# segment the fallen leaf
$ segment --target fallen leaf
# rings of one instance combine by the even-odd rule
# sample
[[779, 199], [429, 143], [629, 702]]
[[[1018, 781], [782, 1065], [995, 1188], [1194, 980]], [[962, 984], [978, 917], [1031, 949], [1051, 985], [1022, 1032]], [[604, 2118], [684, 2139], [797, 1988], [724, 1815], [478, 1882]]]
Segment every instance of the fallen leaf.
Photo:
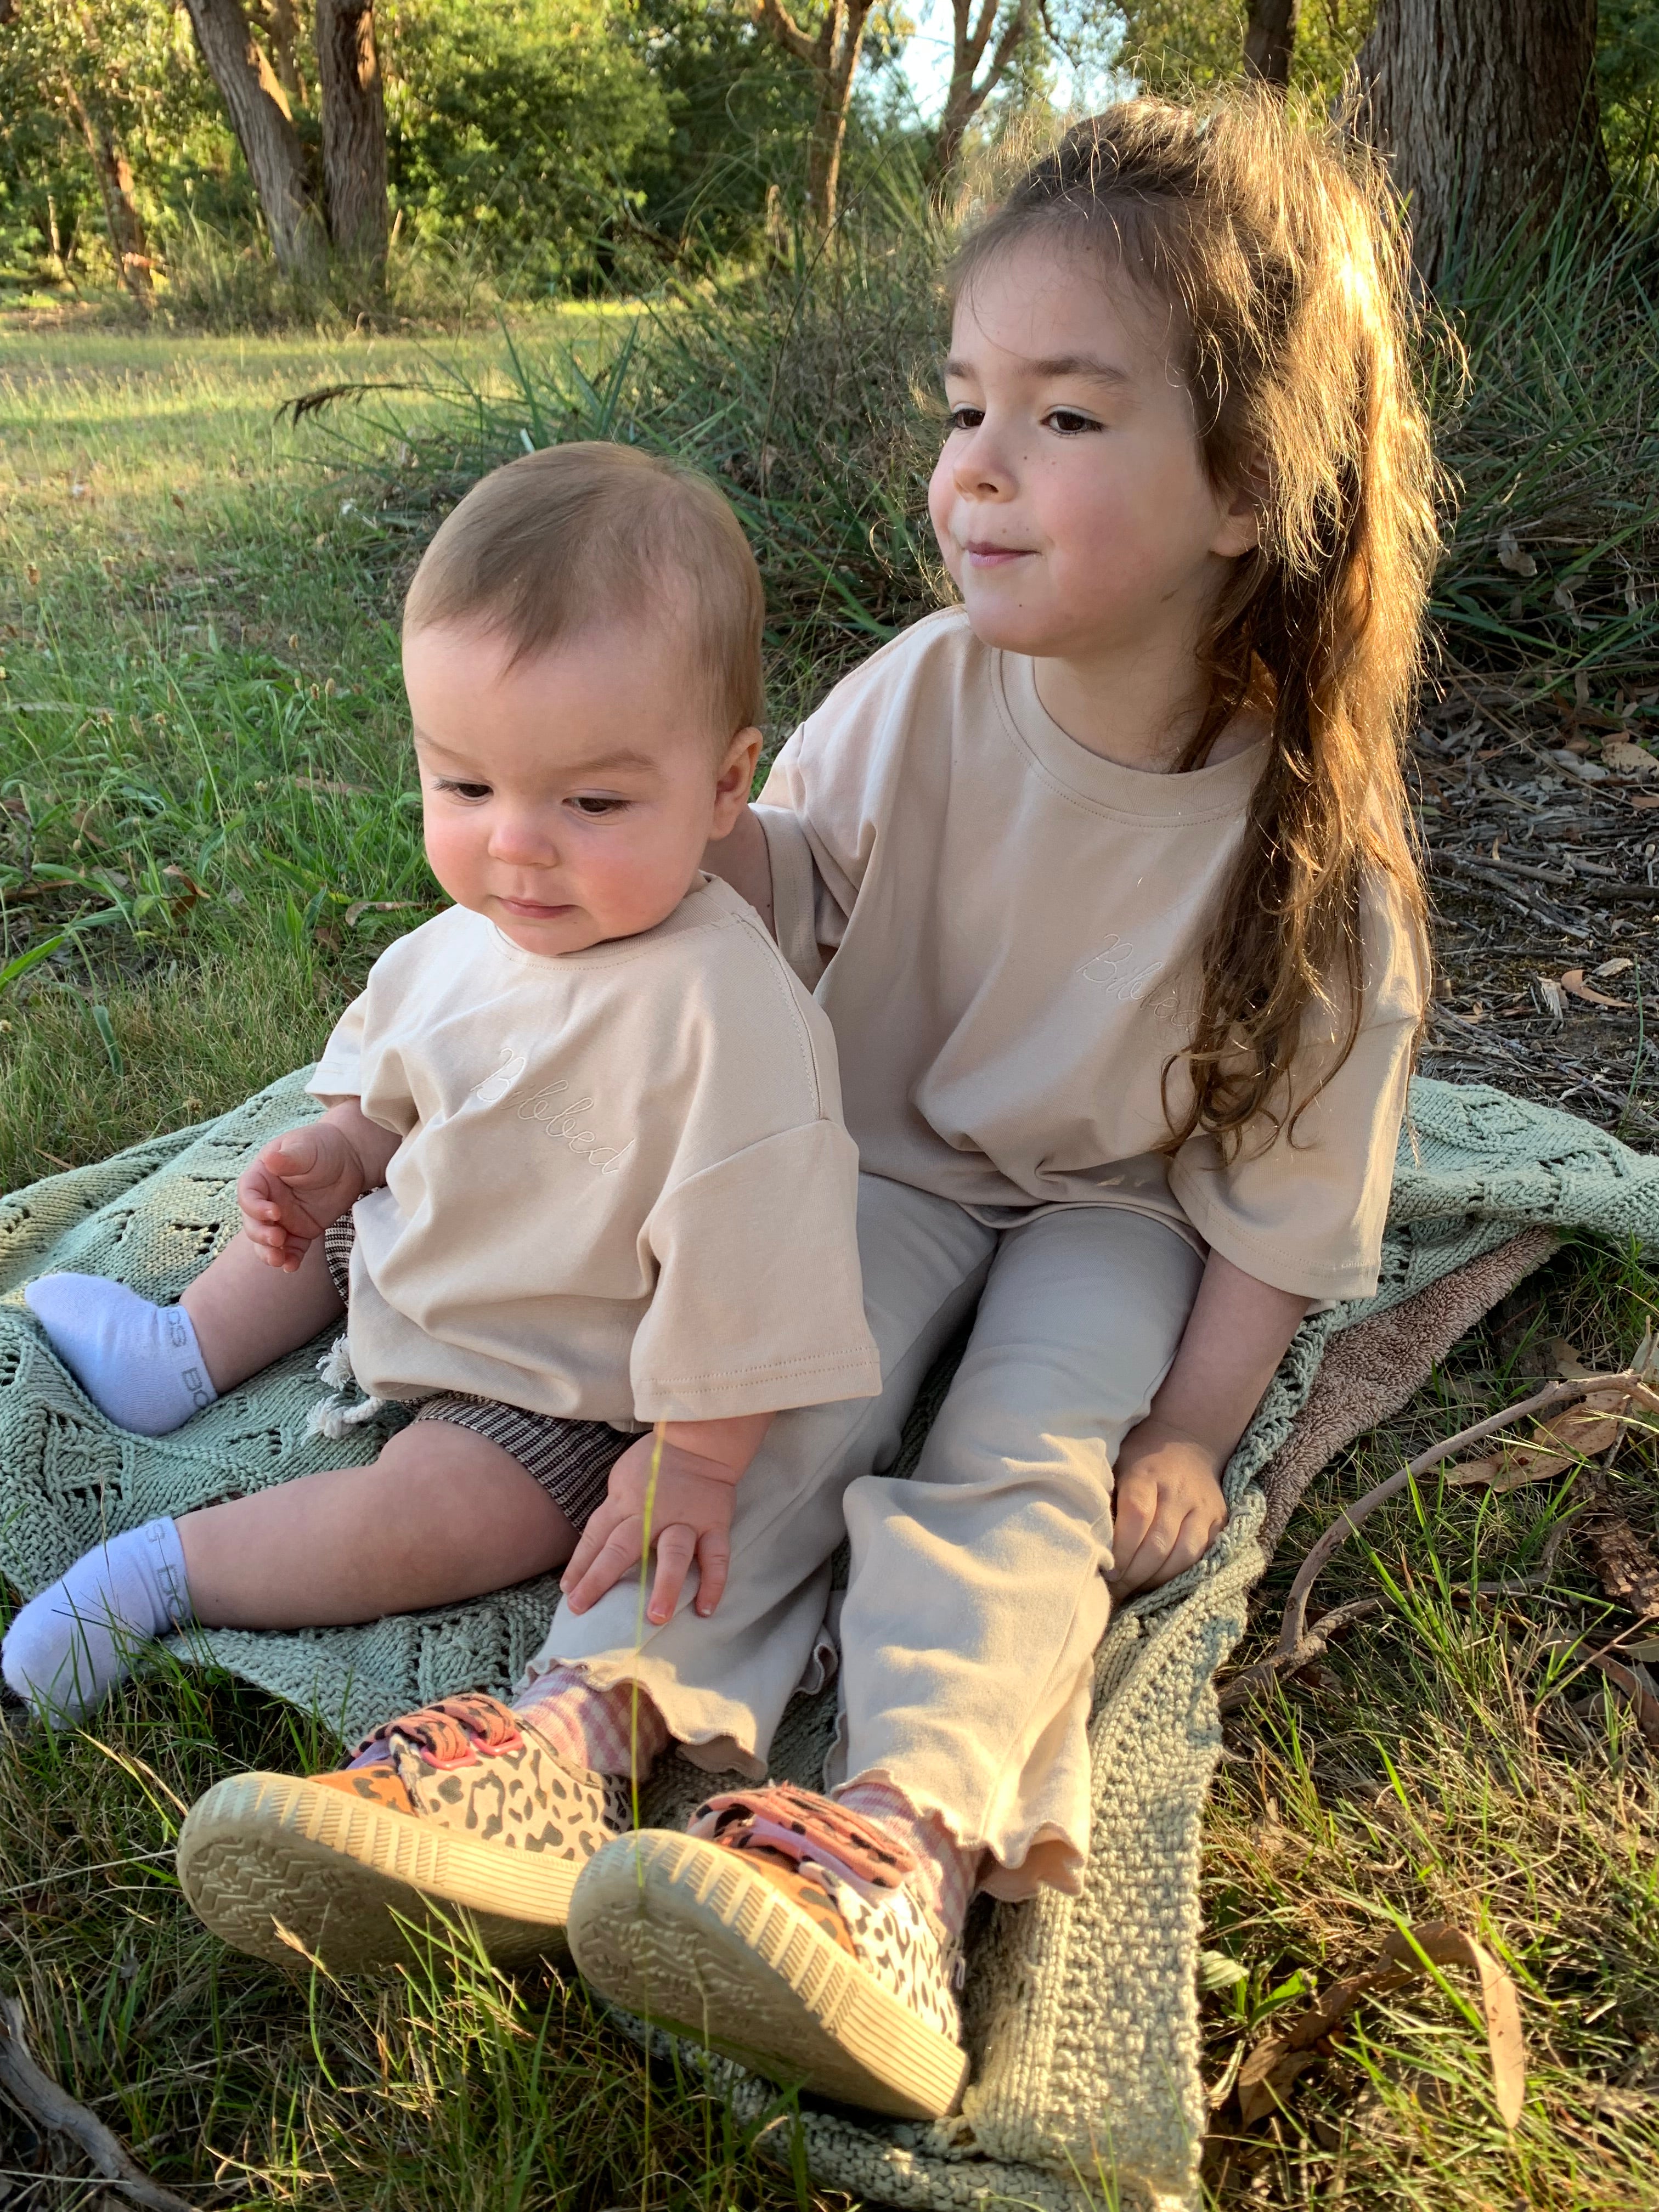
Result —
[[1632, 969], [1634, 963], [1628, 957], [1617, 957], [1605, 962], [1591, 971], [1596, 977], [1604, 979], [1612, 977]]
[[[1589, 684], [1587, 672], [1581, 668], [1576, 672], [1574, 679], [1575, 703], [1581, 710], [1589, 705]], [[1571, 592], [1565, 586], [1558, 586], [1554, 598], [1555, 604], [1565, 607], [1571, 612], [1574, 605]]]
[[1564, 746], [1551, 750], [1549, 757], [1554, 763], [1582, 781], [1593, 783], [1607, 779], [1612, 773], [1610, 769], [1581, 757]]
[[1659, 767], [1659, 759], [1644, 747], [1626, 738], [1604, 739], [1601, 751], [1601, 762], [1617, 773], [1644, 774]]
[[1562, 990], [1585, 1002], [1607, 1009], [1629, 1010], [1632, 1003], [1601, 992], [1586, 981], [1582, 968], [1565, 971], [1559, 980]]
[[1659, 793], [1645, 794], [1628, 793], [1628, 804], [1636, 811], [1644, 811], [1659, 808]]
[[1534, 557], [1520, 550], [1515, 532], [1506, 529], [1500, 533], [1498, 541], [1498, 558], [1500, 566], [1509, 573], [1524, 578], [1532, 578], [1537, 574], [1537, 562]]
[[1368, 1969], [1337, 1982], [1292, 2022], [1271, 2031], [1240, 2066], [1236, 2086], [1241, 2117], [1247, 2126], [1281, 2106], [1285, 2094], [1300, 2074], [1330, 2056], [1332, 2039], [1365, 1996], [1390, 1994], [1436, 1966], [1460, 1965], [1474, 1969], [1479, 1979], [1480, 2008], [1486, 2026], [1498, 2108], [1506, 2127], [1514, 2130], [1522, 2111], [1526, 2074], [1525, 2050], [1517, 1995], [1511, 1978], [1484, 1947], [1464, 1931], [1445, 1923], [1425, 1923], [1391, 1935]]
[[1610, 1505], [1584, 1516], [1579, 1531], [1583, 1547], [1606, 1597], [1644, 1619], [1659, 1616], [1659, 1563], [1650, 1540], [1638, 1532], [1616, 1507]]

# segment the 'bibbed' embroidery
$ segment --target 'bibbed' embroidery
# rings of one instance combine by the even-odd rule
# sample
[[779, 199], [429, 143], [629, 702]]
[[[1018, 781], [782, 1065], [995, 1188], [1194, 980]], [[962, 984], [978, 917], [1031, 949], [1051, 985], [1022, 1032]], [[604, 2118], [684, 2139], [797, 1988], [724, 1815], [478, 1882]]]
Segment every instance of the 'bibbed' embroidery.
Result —
[[1140, 959], [1132, 945], [1120, 936], [1113, 935], [1098, 952], [1079, 966], [1077, 973], [1087, 981], [1106, 987], [1115, 1002], [1125, 1005], [1138, 1001], [1159, 973], [1158, 963]]
[[584, 1126], [584, 1117], [593, 1109], [594, 1099], [586, 1095], [562, 1103], [562, 1095], [570, 1090], [568, 1081], [558, 1080], [538, 1090], [518, 1107], [518, 1119], [544, 1123], [548, 1135], [565, 1145], [605, 1173], [616, 1172], [633, 1146], [633, 1140], [620, 1147], [605, 1145], [592, 1127]]

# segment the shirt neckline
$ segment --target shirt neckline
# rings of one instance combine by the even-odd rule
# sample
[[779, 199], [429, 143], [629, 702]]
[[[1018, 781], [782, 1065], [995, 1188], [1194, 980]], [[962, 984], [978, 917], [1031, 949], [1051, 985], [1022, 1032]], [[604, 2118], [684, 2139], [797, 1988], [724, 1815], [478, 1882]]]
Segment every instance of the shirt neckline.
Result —
[[1017, 744], [1048, 775], [1067, 793], [1113, 812], [1141, 820], [1191, 823], [1238, 817], [1244, 810], [1267, 757], [1265, 738], [1219, 763], [1184, 773], [1162, 773], [1132, 768], [1096, 754], [1073, 739], [1044, 708], [1037, 690], [1032, 658], [993, 649], [993, 683], [1003, 718]]

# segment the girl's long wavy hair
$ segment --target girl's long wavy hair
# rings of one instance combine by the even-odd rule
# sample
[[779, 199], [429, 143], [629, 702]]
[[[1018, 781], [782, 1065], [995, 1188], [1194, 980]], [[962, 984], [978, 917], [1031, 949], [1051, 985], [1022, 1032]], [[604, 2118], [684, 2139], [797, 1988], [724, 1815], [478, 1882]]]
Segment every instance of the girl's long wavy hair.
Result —
[[[1176, 364], [1190, 391], [1205, 467], [1214, 486], [1256, 497], [1261, 525], [1259, 549], [1238, 560], [1200, 646], [1208, 704], [1177, 769], [1200, 767], [1224, 727], [1248, 704], [1272, 718], [1268, 761], [1255, 788], [1243, 846], [1204, 945], [1199, 1012], [1188, 1050], [1191, 1104], [1171, 1116], [1171, 1148], [1202, 1129], [1231, 1153], [1254, 1123], [1273, 1141], [1351, 1052], [1364, 1010], [1362, 901], [1389, 896], [1416, 943], [1425, 998], [1428, 981], [1425, 904], [1401, 768], [1419, 669], [1425, 603], [1437, 551], [1436, 465], [1413, 368], [1408, 246], [1401, 211], [1375, 159], [1340, 129], [1298, 121], [1273, 94], [1244, 90], [1194, 108], [1133, 98], [1073, 126], [967, 234], [952, 265], [952, 297], [991, 259], [1030, 241], [1057, 242], [1087, 253], [1170, 309]], [[1336, 1052], [1300, 1097], [1291, 1071], [1312, 1009], [1328, 1012]]]

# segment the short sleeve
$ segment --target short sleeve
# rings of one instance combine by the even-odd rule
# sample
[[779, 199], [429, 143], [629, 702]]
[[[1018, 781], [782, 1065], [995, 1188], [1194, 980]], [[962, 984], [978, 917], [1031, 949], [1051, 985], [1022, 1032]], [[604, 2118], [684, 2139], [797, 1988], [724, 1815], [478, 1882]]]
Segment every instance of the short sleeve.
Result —
[[1247, 1142], [1238, 1157], [1224, 1164], [1214, 1139], [1201, 1133], [1187, 1140], [1170, 1164], [1170, 1186], [1191, 1222], [1212, 1249], [1254, 1278], [1284, 1291], [1325, 1301], [1370, 1296], [1377, 1287], [1382, 1238], [1405, 1106], [1416, 1024], [1407, 1018], [1376, 1024], [1361, 1031], [1346, 1060], [1302, 1112], [1289, 1133], [1282, 1131], [1264, 1148]]
[[306, 1090], [311, 1094], [323, 1097], [355, 1097], [362, 1095], [362, 1056], [368, 1012], [368, 993], [362, 993], [347, 1007], [331, 1035]]
[[765, 836], [771, 874], [774, 926], [778, 949], [805, 988], [814, 989], [823, 969], [817, 926], [817, 881], [811, 847], [799, 817], [783, 807], [757, 804], [753, 810]]
[[641, 1238], [659, 1271], [655, 1289], [634, 1338], [630, 1364], [635, 1418], [641, 1421], [714, 1419], [879, 1394], [879, 1360], [864, 1316], [856, 1236], [857, 1153], [840, 1124], [818, 1119], [764, 1139], [669, 1189], [652, 1211]]

